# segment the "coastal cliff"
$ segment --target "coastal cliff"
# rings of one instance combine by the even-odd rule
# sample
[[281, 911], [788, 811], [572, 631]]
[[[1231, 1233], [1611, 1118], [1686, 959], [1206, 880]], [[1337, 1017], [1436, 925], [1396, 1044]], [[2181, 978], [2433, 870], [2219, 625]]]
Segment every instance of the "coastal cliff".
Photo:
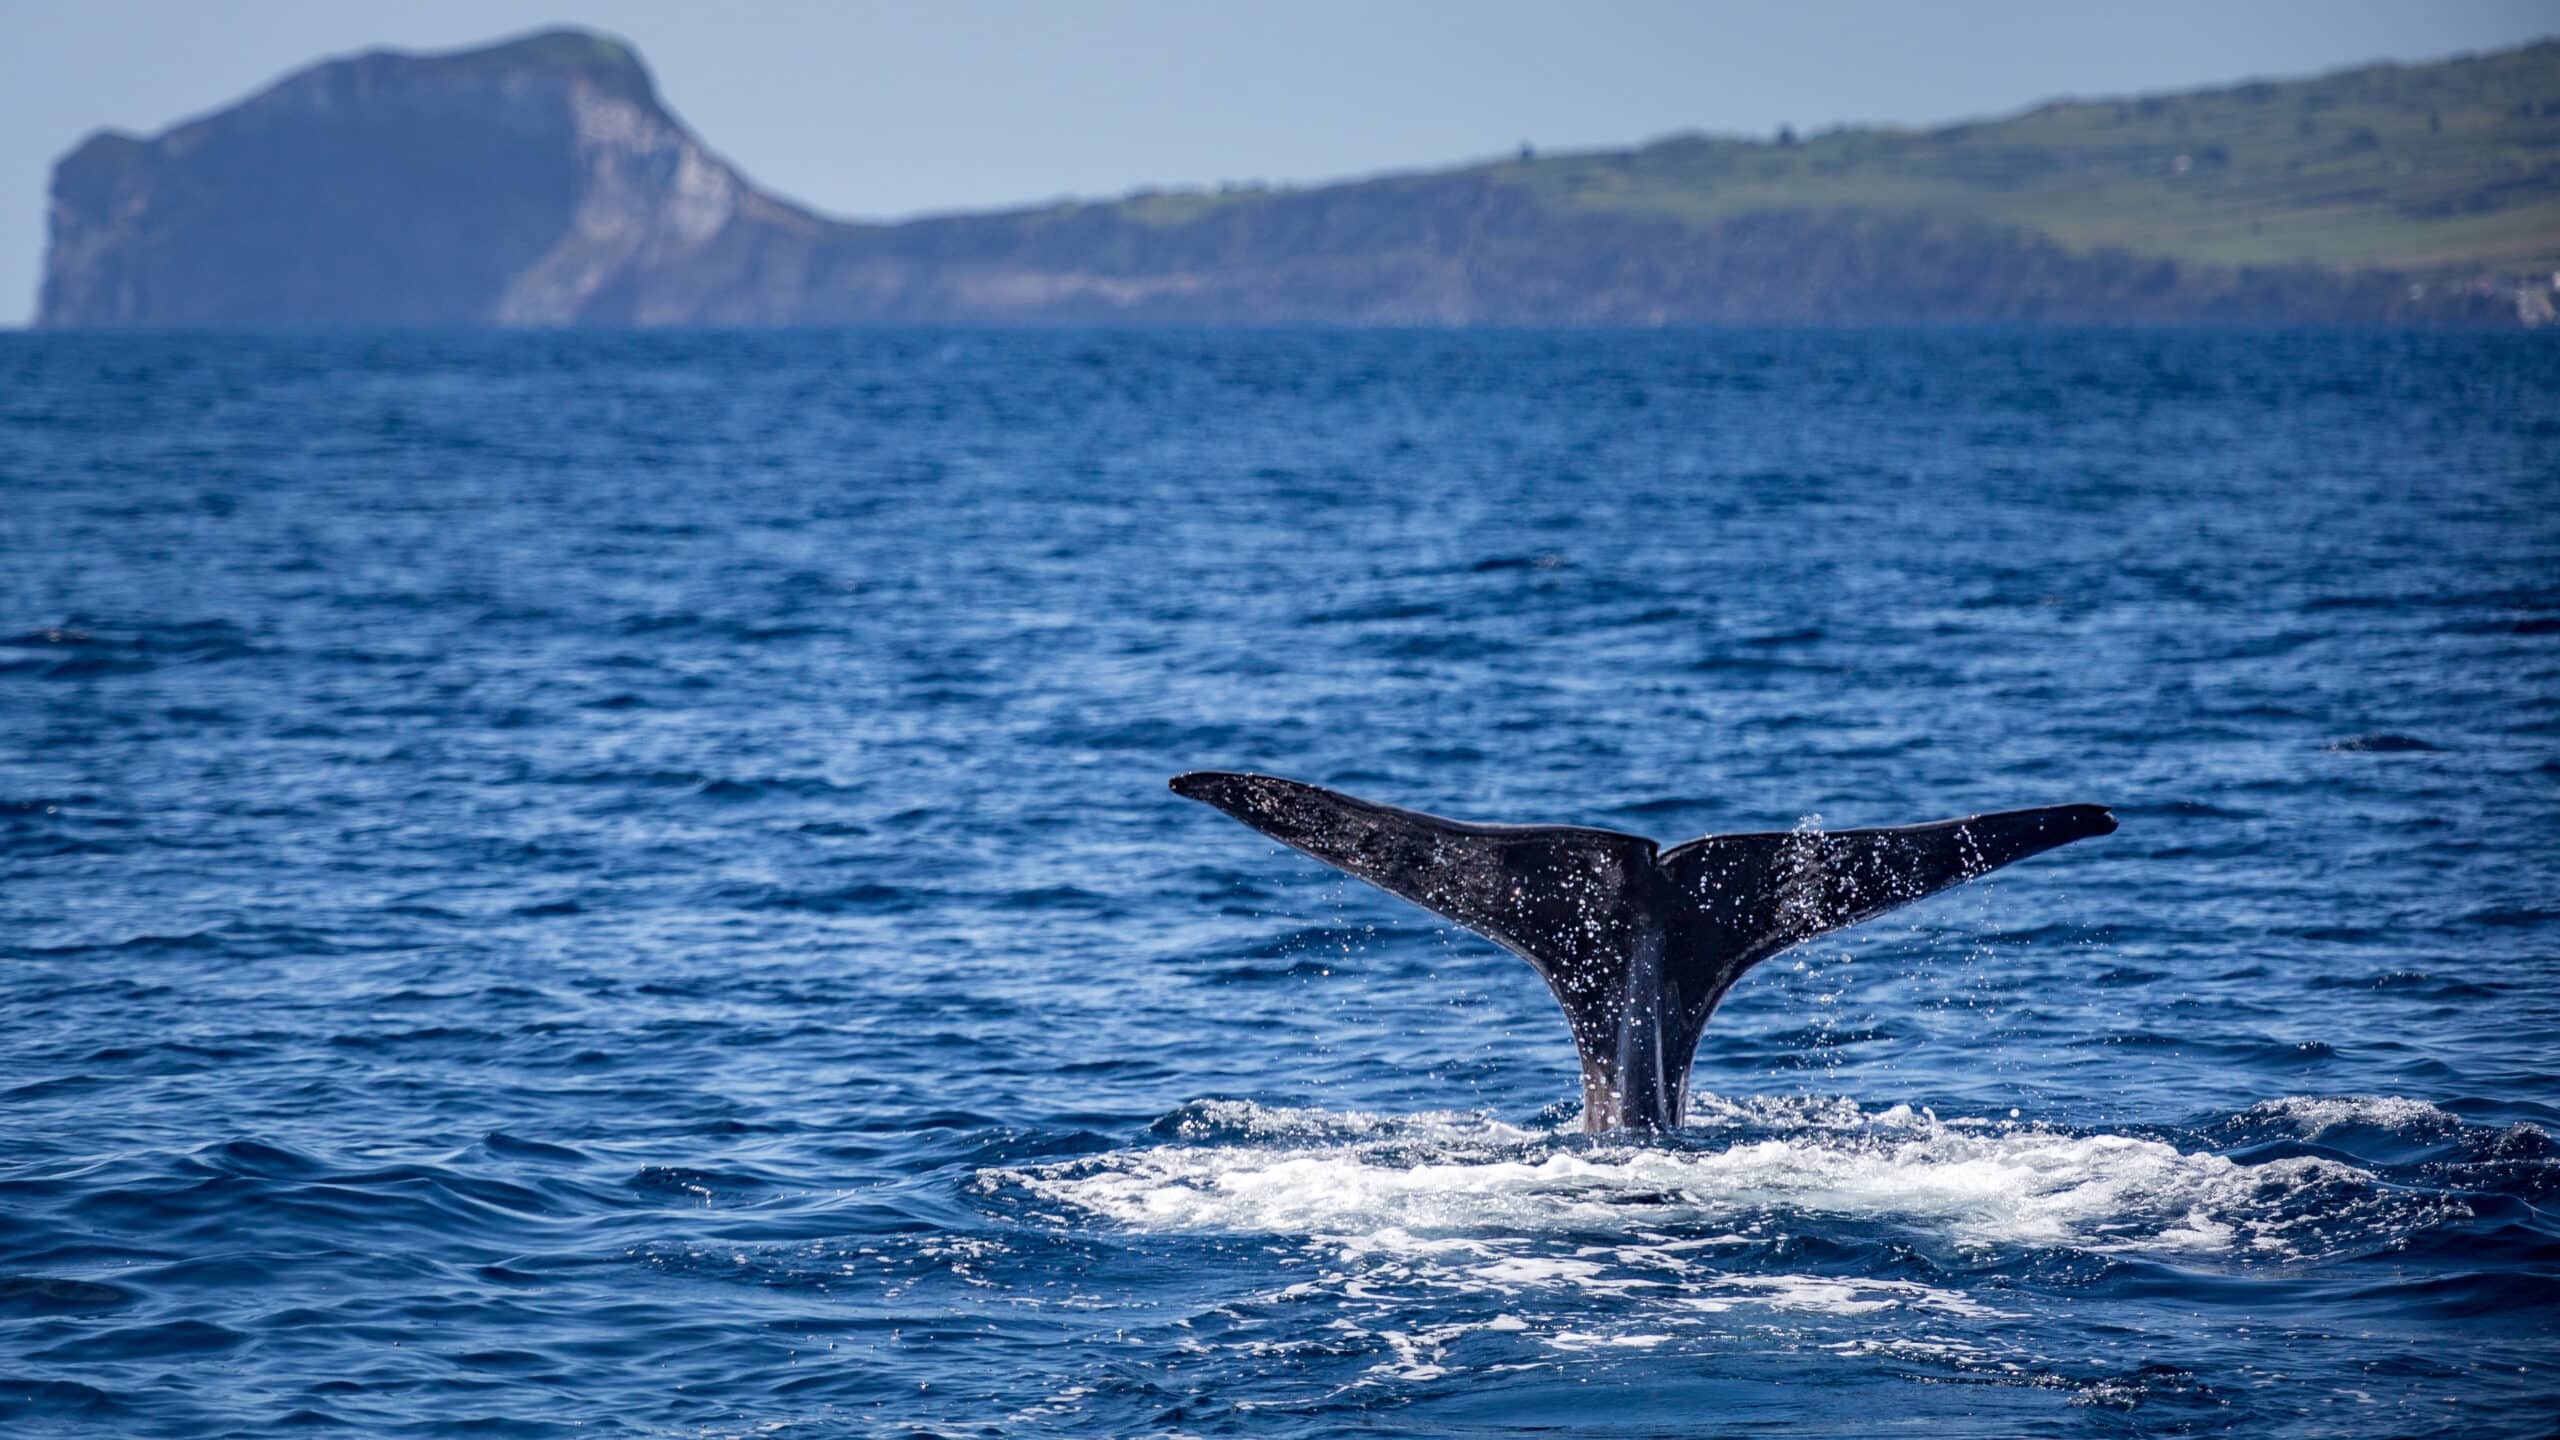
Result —
[[1114, 201], [876, 225], [830, 220], [765, 194], [704, 146], [667, 108], [630, 47], [583, 31], [552, 31], [481, 50], [429, 56], [379, 52], [317, 64], [232, 107], [149, 138], [97, 134], [56, 165], [40, 326], [580, 326], [1049, 323], [1474, 325], [1893, 324], [1952, 322], [2532, 324], [2551, 315], [2547, 273], [2560, 257], [2560, 46], [2162, 99], [2049, 106], [2004, 122], [1931, 131], [1844, 131], [1796, 142], [1677, 137], [1638, 149], [1518, 160], [1318, 187], [1139, 194]]

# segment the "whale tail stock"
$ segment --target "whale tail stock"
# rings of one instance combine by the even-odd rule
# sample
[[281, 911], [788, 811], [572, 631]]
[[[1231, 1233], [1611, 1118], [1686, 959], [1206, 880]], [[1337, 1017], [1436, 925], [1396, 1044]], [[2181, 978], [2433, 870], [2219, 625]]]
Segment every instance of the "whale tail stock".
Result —
[[1907, 827], [1705, 836], [1664, 850], [1650, 839], [1591, 827], [1471, 824], [1389, 806], [1275, 776], [1206, 771], [1176, 776], [1170, 787], [1291, 846], [1489, 938], [1527, 961], [1547, 981], [1565, 1014], [1582, 1060], [1586, 1129], [1677, 1127], [1696, 1044], [1719, 1000], [1749, 968], [1796, 944], [1883, 913], [2027, 856], [2117, 828], [2103, 806], [2075, 805], [2003, 812]]

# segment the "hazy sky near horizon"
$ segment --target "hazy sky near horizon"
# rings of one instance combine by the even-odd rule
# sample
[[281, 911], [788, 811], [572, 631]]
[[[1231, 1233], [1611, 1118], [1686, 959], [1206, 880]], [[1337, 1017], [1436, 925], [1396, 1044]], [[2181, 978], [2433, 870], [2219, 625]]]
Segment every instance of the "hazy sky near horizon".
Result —
[[1635, 0], [1603, 7], [1501, 0], [1425, 5], [1383, 0], [1313, 0], [1253, 6], [1137, 0], [889, 5], [788, 0], [728, 8], [666, 0], [443, 0], [431, 7], [292, 0], [221, 6], [142, 0], [0, 0], [0, 325], [23, 324], [34, 308], [52, 163], [94, 129], [148, 133], [236, 100], [314, 59], [381, 46], [445, 50], [561, 23], [610, 31], [637, 47], [675, 113], [758, 184], [833, 215], [878, 218], [1229, 181], [1308, 181], [1461, 162], [1533, 143], [1547, 150], [1625, 145], [1680, 130], [1763, 133], [1862, 122], [1925, 124], [2012, 111], [2052, 97], [2154, 91], [2508, 46], [2560, 31], [2550, 0], [2467, 0], [2429, 5], [2349, 0], [2315, 6], [2162, 0], [2132, 7], [1975, 0], [1924, 7], [1812, 0], [1781, 6]]

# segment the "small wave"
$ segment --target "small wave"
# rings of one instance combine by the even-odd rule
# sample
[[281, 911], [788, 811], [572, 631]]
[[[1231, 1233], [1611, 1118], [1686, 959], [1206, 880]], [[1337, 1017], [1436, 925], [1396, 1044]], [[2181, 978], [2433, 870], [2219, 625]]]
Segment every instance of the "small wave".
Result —
[[705, 1206], [761, 1193], [769, 1187], [761, 1177], [743, 1173], [718, 1171], [682, 1166], [647, 1166], [636, 1173], [629, 1182], [632, 1189], [647, 1194], [681, 1197]]
[[2139, 817], [2221, 819], [2254, 819], [2257, 812], [2227, 807], [2192, 799], [2146, 802], [2120, 803], [2110, 807], [2121, 817]]
[[27, 658], [15, 660], [0, 659], [0, 671], [37, 670], [46, 678], [71, 678], [147, 672], [167, 663], [201, 663], [234, 659], [259, 653], [239, 627], [224, 620], [150, 623], [123, 630], [91, 630], [68, 625], [28, 631], [0, 639], [0, 650], [19, 651]]
[[1396, 635], [1379, 639], [1367, 647], [1374, 653], [1397, 659], [1418, 660], [1426, 659], [1469, 660], [1507, 654], [1515, 647], [1511, 641], [1452, 630], [1435, 630], [1424, 633]]
[[1815, 643], [1825, 639], [1826, 631], [1819, 627], [1806, 627], [1786, 631], [1765, 633], [1744, 637], [1740, 643], [1752, 647], [1765, 648]]
[[57, 816], [67, 809], [75, 810], [97, 804], [97, 797], [86, 792], [62, 795], [0, 799], [0, 817], [15, 817], [19, 816], [50, 817]]
[[74, 1314], [92, 1314], [126, 1308], [136, 1303], [140, 1295], [127, 1287], [75, 1279], [44, 1276], [19, 1276], [0, 1279], [0, 1316], [29, 1317]]
[[[2465, 980], [2442, 979], [2420, 971], [2394, 969], [2374, 973], [2315, 976], [2304, 984], [2313, 991], [2344, 990], [2399, 991], [2438, 1000], [2493, 997], [2501, 993], [2504, 987]], [[2304, 938], [2328, 940], [2360, 940], [2369, 938], [2369, 932], [2357, 931], [2308, 932]]]
[[1686, 815], [1707, 810], [1707, 802], [1693, 798], [1658, 798], [1616, 806], [1609, 812], [1614, 815], [1629, 817], [1649, 817], [1665, 815]]
[[141, 956], [164, 954], [190, 954], [214, 951], [223, 947], [223, 937], [214, 930], [180, 934], [143, 934], [112, 942], [28, 947], [21, 953], [45, 957], [63, 957], [106, 954]]
[[95, 1416], [127, 1409], [127, 1402], [103, 1390], [80, 1382], [52, 1379], [32, 1379], [13, 1375], [0, 1378], [0, 1394], [5, 1394], [6, 1402], [0, 1402], [0, 1417], [39, 1419], [71, 1415]]
[[1111, 902], [1107, 897], [1075, 885], [1050, 885], [1002, 892], [993, 901], [995, 908], [1007, 911], [1095, 911], [1109, 908]]
[[2349, 737], [2332, 742], [2324, 748], [2333, 753], [2413, 753], [2438, 751], [2440, 747], [2418, 737], [2388, 732], [2376, 732]]
[[911, 910], [923, 903], [924, 895], [904, 887], [872, 882], [860, 882], [819, 891], [784, 891], [762, 888], [724, 893], [723, 898], [732, 899], [749, 909], [810, 912], [818, 914], [887, 913]]
[[2560, 918], [2560, 908], [2538, 908], [2499, 907], [2475, 911], [2465, 917], [2470, 923], [2502, 927], [2517, 927], [2541, 925]]
[[1303, 617], [1302, 623], [1310, 625], [1369, 623], [1444, 617], [1447, 608], [1435, 602], [1382, 600], [1315, 612]]
[[1286, 964], [1238, 965], [1207, 972], [1207, 978], [1221, 983], [1258, 984], [1329, 977], [1333, 968], [1330, 964], [1313, 960], [1300, 960]]
[[2316, 1139], [2332, 1131], [2350, 1127], [2372, 1128], [2400, 1133], [2438, 1134], [2460, 1128], [2461, 1121], [2452, 1114], [2426, 1101], [2390, 1096], [2297, 1097], [2261, 1102], [2244, 1113], [2243, 1120], [2284, 1125], [2303, 1139]]
[[1816, 674], [1837, 672], [1838, 666], [1813, 661], [1786, 659], [1767, 653], [1767, 649], [1784, 647], [1763, 647], [1762, 652], [1749, 654], [1711, 653], [1691, 661], [1686, 667], [1690, 672], [1776, 675], [1790, 673]]
[[708, 783], [705, 776], [696, 771], [664, 769], [624, 770], [616, 769], [590, 769], [533, 778], [539, 783], [569, 786], [616, 788], [699, 788]]
[[826, 796], [844, 793], [848, 787], [815, 777], [759, 777], [747, 779], [718, 778], [705, 781], [695, 792], [706, 799], [744, 801], [778, 797], [805, 797]]
[[580, 1150], [543, 1141], [516, 1136], [503, 1131], [490, 1131], [482, 1141], [493, 1154], [509, 1158], [573, 1164], [585, 1163], [589, 1158]]
[[78, 1359], [84, 1363], [121, 1360], [142, 1361], [211, 1354], [231, 1350], [249, 1342], [247, 1334], [228, 1327], [199, 1320], [180, 1320], [163, 1324], [138, 1326], [87, 1334], [53, 1351], [37, 1353], [37, 1359]]

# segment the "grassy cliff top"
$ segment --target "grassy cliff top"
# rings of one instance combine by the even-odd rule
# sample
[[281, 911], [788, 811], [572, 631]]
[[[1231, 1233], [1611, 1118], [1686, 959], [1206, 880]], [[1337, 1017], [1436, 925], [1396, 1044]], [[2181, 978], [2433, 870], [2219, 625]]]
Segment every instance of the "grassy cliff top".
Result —
[[647, 73], [633, 49], [623, 42], [598, 33], [571, 28], [562, 28], [537, 32], [485, 46], [418, 57], [457, 67], [483, 66], [493, 68], [522, 67], [634, 72]]
[[[1922, 212], [2025, 226], [2080, 252], [2111, 246], [2150, 256], [2231, 266], [2298, 264], [2445, 274], [2525, 274], [2560, 269], [2560, 40], [2420, 65], [2376, 65], [2291, 81], [2260, 81], [2180, 94], [2050, 103], [2009, 118], [1923, 130], [1845, 128], [1793, 141], [1688, 135], [1629, 150], [1562, 154], [1485, 166], [1485, 172], [1538, 191], [1553, 203], [1711, 222], [1755, 212], [1857, 208]], [[1178, 222], [1220, 205], [1250, 203], [1254, 193], [1174, 193], [1134, 197], [1123, 205], [1132, 218]]]

